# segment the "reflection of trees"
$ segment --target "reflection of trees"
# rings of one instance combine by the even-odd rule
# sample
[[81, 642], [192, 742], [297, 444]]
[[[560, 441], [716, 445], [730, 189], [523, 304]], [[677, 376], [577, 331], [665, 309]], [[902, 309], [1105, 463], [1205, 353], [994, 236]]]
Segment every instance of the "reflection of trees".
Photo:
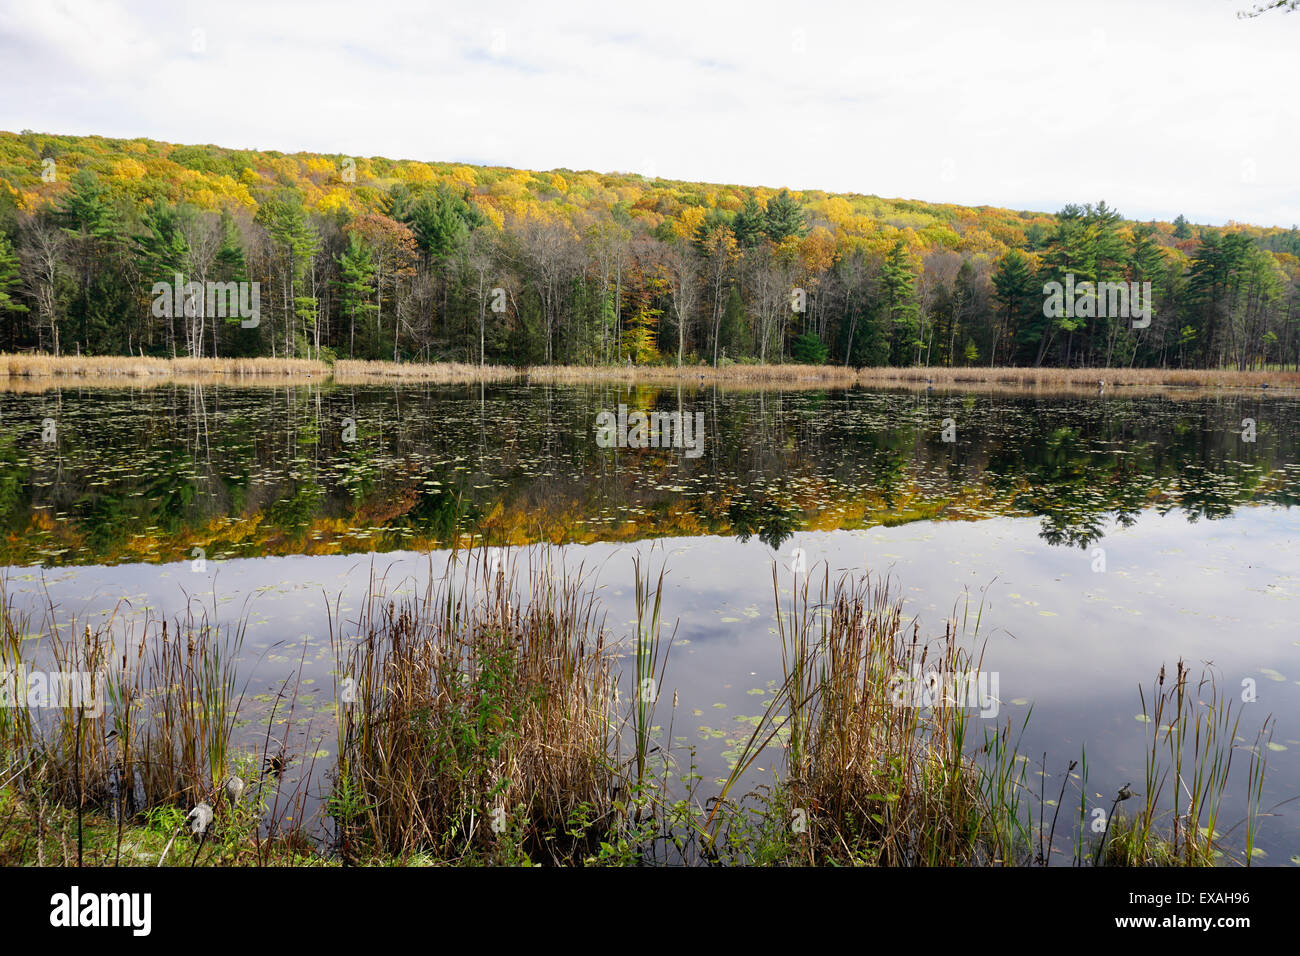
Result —
[[295, 536], [303, 533], [312, 522], [318, 511], [325, 494], [324, 489], [315, 481], [309, 478], [303, 478], [292, 483], [292, 491], [287, 494], [281, 494], [264, 511], [266, 523], [270, 526]]
[[[988, 470], [992, 486], [1011, 493], [1014, 508], [1043, 518], [1042, 537], [1052, 544], [1086, 547], [1103, 536], [1108, 518], [1125, 527], [1133, 524], [1141, 510], [1153, 503], [1162, 514], [1179, 507], [1189, 519], [1224, 517], [1245, 500], [1287, 501], [1295, 491], [1260, 492], [1262, 476], [1274, 469], [1247, 465], [1236, 458], [1295, 457], [1295, 447], [1265, 449], [1258, 445], [1243, 448], [1233, 429], [1239, 430], [1241, 403], [1230, 401], [1190, 403], [1176, 414], [1156, 419], [1145, 413], [1166, 405], [1161, 401], [1118, 403], [1131, 409], [1128, 413], [1107, 402], [1092, 414], [1066, 408], [1063, 415], [1076, 423], [1047, 430], [1041, 419], [1025, 435], [1002, 442], [991, 450]], [[1295, 419], [1295, 407], [1278, 404], [1272, 410]]]
[[444, 486], [436, 489], [424, 488], [418, 494], [415, 505], [405, 514], [399, 523], [401, 527], [446, 541], [451, 540], [459, 531], [477, 526], [484, 517], [484, 513], [478, 506], [450, 487]]
[[741, 542], [747, 541], [756, 534], [761, 542], [776, 550], [799, 529], [801, 516], [799, 509], [784, 505], [770, 498], [756, 502], [741, 495], [732, 499], [728, 512], [733, 531]]
[[1015, 506], [1042, 517], [1040, 536], [1051, 544], [1085, 548], [1103, 535], [1111, 503], [1106, 493], [1106, 483], [1115, 466], [1109, 459], [1098, 459], [1088, 454], [1078, 430], [1071, 428], [1058, 428], [1046, 436], [1040, 447], [1040, 454], [1032, 461], [1022, 461], [1018, 480], [1030, 486], [1014, 498]]
[[11, 435], [0, 435], [0, 523], [8, 531], [20, 531], [30, 507], [29, 469], [20, 463], [15, 438]]
[[1211, 520], [1228, 516], [1233, 512], [1238, 494], [1236, 486], [1225, 482], [1225, 475], [1197, 466], [1188, 466], [1175, 478], [1179, 501], [1189, 521], [1194, 522], [1201, 517]]
[[[932, 514], [1021, 514], [1039, 516], [1045, 541], [1084, 548], [1101, 537], [1111, 521], [1131, 525], [1144, 508], [1183, 511], [1190, 520], [1222, 517], [1247, 500], [1300, 504], [1300, 474], [1280, 467], [1300, 460], [1300, 406], [1291, 401], [1219, 398], [1185, 402], [930, 396], [867, 391], [741, 392], [608, 385], [534, 388], [506, 385], [259, 389], [154, 389], [49, 398], [8, 397], [0, 424], [0, 515], [7, 529], [8, 564], [64, 549], [54, 561], [93, 561], [140, 555], [152, 540], [161, 551], [183, 549], [214, 518], [250, 518], [227, 547], [248, 553], [291, 548], [305, 534], [337, 540], [346, 549], [449, 542], [458, 532], [482, 533], [496, 540], [588, 540], [707, 533], [757, 537], [776, 549], [802, 527], [853, 527]], [[676, 449], [601, 449], [595, 444], [594, 416], [621, 403], [643, 411], [706, 412], [704, 455], [691, 460]], [[31, 423], [50, 413], [61, 417], [58, 448], [42, 447]], [[1248, 415], [1261, 423], [1258, 443], [1242, 443], [1239, 422]], [[957, 443], [940, 441], [940, 422], [947, 416], [957, 420]], [[357, 442], [341, 440], [345, 417], [356, 422]]]

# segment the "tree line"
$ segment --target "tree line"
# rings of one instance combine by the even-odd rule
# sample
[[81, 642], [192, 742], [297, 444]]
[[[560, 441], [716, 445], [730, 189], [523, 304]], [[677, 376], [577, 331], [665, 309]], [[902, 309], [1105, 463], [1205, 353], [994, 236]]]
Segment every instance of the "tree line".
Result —
[[[852, 365], [1015, 365], [1300, 368], [1300, 231], [1128, 221], [1104, 202], [1066, 206], [1054, 215], [975, 210], [878, 200], [566, 173], [540, 174], [461, 167], [413, 176], [413, 166], [257, 154], [153, 144], [135, 160], [119, 143], [70, 163], [49, 141], [27, 133], [0, 137], [0, 347], [53, 353], [340, 358], [528, 364], [800, 362]], [[154, 286], [184, 281], [259, 283], [260, 313], [256, 325], [196, 308], [156, 314]], [[1105, 314], [1100, 283], [1150, 283], [1150, 322]], [[1067, 315], [1046, 315], [1044, 285], [1067, 278], [1090, 302]]]

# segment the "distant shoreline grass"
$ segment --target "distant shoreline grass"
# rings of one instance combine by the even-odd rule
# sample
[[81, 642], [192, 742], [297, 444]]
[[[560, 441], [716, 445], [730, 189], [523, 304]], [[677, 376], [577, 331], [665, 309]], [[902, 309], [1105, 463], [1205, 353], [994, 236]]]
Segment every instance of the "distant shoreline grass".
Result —
[[332, 364], [312, 359], [252, 358], [168, 358], [145, 356], [60, 356], [0, 353], [0, 390], [33, 391], [67, 383], [88, 386], [231, 383], [277, 387], [298, 382], [331, 380], [343, 385], [421, 382], [436, 384], [517, 381], [533, 384], [578, 384], [716, 385], [740, 388], [823, 388], [882, 387], [945, 390], [975, 389], [1022, 390], [1103, 394], [1115, 388], [1151, 392], [1173, 389], [1300, 389], [1300, 371], [1211, 369], [969, 367], [850, 367], [826, 365], [776, 364], [681, 365], [511, 366], [454, 362], [414, 363], [339, 359]]
[[270, 376], [281, 377], [292, 376], [314, 377], [330, 375], [330, 367], [324, 362], [300, 359], [248, 358], [166, 358], [142, 356], [53, 356], [42, 354], [0, 354], [0, 378], [14, 379], [73, 378], [100, 378], [146, 380], [157, 378], [172, 378], [190, 375], [221, 375], [239, 378]]
[[448, 383], [509, 380], [519, 376], [522, 372], [513, 366], [493, 365], [479, 365], [455, 362], [423, 363], [399, 363], [384, 361], [340, 360], [333, 365], [333, 378], [341, 384], [372, 384], [397, 380]]

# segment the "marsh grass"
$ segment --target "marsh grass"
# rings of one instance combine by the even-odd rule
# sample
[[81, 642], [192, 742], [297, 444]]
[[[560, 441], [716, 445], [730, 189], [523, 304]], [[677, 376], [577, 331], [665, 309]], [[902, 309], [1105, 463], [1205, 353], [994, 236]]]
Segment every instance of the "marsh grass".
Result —
[[577, 384], [592, 382], [640, 383], [694, 383], [757, 387], [777, 385], [801, 385], [849, 387], [857, 383], [858, 373], [856, 369], [839, 366], [818, 366], [794, 364], [743, 365], [734, 364], [717, 367], [702, 365], [664, 366], [639, 365], [625, 366], [533, 366], [524, 374], [530, 383]]
[[[554, 564], [548, 552], [533, 552], [522, 581], [515, 563], [494, 565], [483, 550], [455, 553], [443, 576], [431, 576], [422, 594], [397, 600], [375, 596], [364, 605], [354, 633], [332, 617], [331, 634], [338, 670], [338, 758], [331, 807], [345, 854], [375, 851], [400, 856], [427, 852], [442, 860], [494, 859], [518, 862], [511, 853], [544, 862], [568, 862], [585, 847], [587, 831], [601, 832], [612, 826], [617, 775], [610, 756], [615, 725], [613, 661], [593, 592]], [[385, 582], [373, 580], [370, 594], [382, 595]]]
[[[936, 866], [1002, 863], [1020, 851], [1026, 839], [1016, 801], [1021, 780], [1016, 776], [1014, 752], [1002, 734], [984, 742], [983, 751], [996, 753], [991, 774], [970, 757], [971, 715], [962, 702], [945, 696], [934, 706], [918, 706], [915, 684], [937, 679], [950, 684], [953, 674], [975, 680], [982, 658], [971, 647], [978, 638], [978, 614], [969, 639], [954, 615], [940, 640], [923, 642], [916, 622], [907, 623], [889, 581], [866, 574], [832, 576], [827, 568], [815, 590], [808, 575], [797, 578], [785, 612], [778, 615], [789, 709], [789, 733], [786, 752], [786, 804], [800, 811], [804, 832], [801, 850], [806, 862]], [[772, 578], [779, 608], [780, 596], [775, 569]]]
[[1116, 387], [1127, 389], [1210, 388], [1252, 388], [1269, 387], [1300, 388], [1300, 371], [1208, 369], [957, 367], [878, 367], [858, 370], [857, 383], [865, 386], [884, 385], [955, 387], [970, 385], [991, 385], [1042, 390], [1082, 390], [1097, 394], [1099, 382], [1104, 382], [1106, 391]]
[[234, 664], [243, 636], [242, 624], [231, 630], [216, 627], [206, 610], [192, 606], [175, 625], [146, 619], [138, 628], [116, 627], [117, 613], [97, 627], [74, 620], [65, 625], [58, 623], [52, 605], [34, 630], [30, 616], [15, 616], [5, 600], [1, 621], [4, 637], [0, 666], [6, 673], [42, 671], [91, 676], [99, 706], [62, 706], [43, 709], [4, 708], [0, 732], [10, 758], [29, 768], [16, 779], [37, 782], [57, 802], [117, 809], [127, 815], [168, 803], [189, 805], [211, 798], [226, 777], [233, 723], [239, 707]]
[[662, 600], [666, 567], [662, 565], [655, 579], [648, 570], [643, 573], [639, 554], [634, 561], [636, 622], [635, 649], [634, 697], [631, 707], [636, 788], [639, 792], [645, 785], [648, 761], [652, 750], [655, 711], [672, 641], [672, 635], [664, 642], [662, 632]]
[[172, 358], [117, 356], [56, 356], [37, 354], [0, 354], [0, 379], [41, 379], [48, 378], [93, 379], [102, 378], [136, 380], [181, 378], [194, 376], [215, 375], [239, 378], [282, 377], [321, 377], [329, 374], [329, 366], [322, 362], [304, 359], [249, 358]]
[[854, 367], [794, 364], [663, 365], [537, 366], [526, 368], [453, 362], [420, 363], [340, 359], [331, 364], [311, 359], [247, 358], [166, 358], [146, 356], [58, 356], [32, 354], [0, 354], [0, 388], [17, 391], [41, 390], [56, 382], [83, 385], [238, 383], [248, 385], [280, 385], [331, 378], [339, 384], [376, 384], [408, 381], [447, 384], [522, 380], [526, 384], [625, 383], [711, 385], [738, 389], [765, 388], [802, 389], [815, 388], [894, 387], [945, 390], [1028, 390], [1038, 393], [1099, 395], [1098, 382], [1105, 382], [1103, 394], [1208, 393], [1224, 390], [1300, 389], [1300, 371], [1275, 370], [967, 367]]
[[381, 361], [369, 361], [340, 359], [333, 365], [333, 375], [338, 384], [371, 384], [400, 380], [439, 383], [461, 383], [510, 380], [519, 377], [520, 370], [512, 366], [490, 365], [450, 362], [428, 363], [400, 363]]
[[[192, 601], [177, 619], [128, 619], [120, 607], [95, 624], [74, 617], [63, 622], [49, 597], [40, 616], [15, 612], [6, 586], [0, 581], [0, 674], [85, 675], [93, 694], [78, 701], [66, 698], [41, 707], [0, 706], [0, 751], [4, 768], [0, 783], [41, 820], [65, 807], [77, 818], [78, 857], [80, 861], [84, 818], [88, 814], [115, 820], [120, 846], [128, 829], [163, 812], [184, 815], [202, 801], [219, 810], [216, 830], [256, 840], [261, 813], [239, 812], [222, 791], [231, 775], [253, 780], [252, 756], [234, 747], [233, 734], [243, 700], [235, 669], [244, 638], [247, 614], [232, 626], [219, 625], [213, 609]], [[260, 792], [247, 800], [261, 807]], [[214, 840], [208, 850], [221, 850], [221, 840]]]
[[789, 364], [760, 365], [734, 364], [718, 367], [698, 365], [668, 366], [555, 366], [531, 367], [525, 374], [528, 381], [557, 384], [578, 384], [594, 382], [715, 385], [738, 388], [821, 388], [888, 387], [957, 391], [980, 390], [1031, 391], [1037, 393], [1099, 395], [1098, 382], [1105, 382], [1100, 394], [1167, 394], [1179, 396], [1184, 392], [1207, 394], [1223, 390], [1299, 389], [1300, 371], [1275, 370], [975, 367], [855, 367]]
[[[1207, 667], [1197, 679], [1181, 659], [1169, 675], [1163, 665], [1149, 691], [1139, 687], [1144, 727], [1149, 728], [1144, 759], [1144, 790], [1135, 794], [1127, 783], [1117, 791], [1108, 820], [1108, 832], [1104, 831], [1093, 853], [1094, 861], [1127, 866], [1206, 866], [1235, 857], [1225, 839], [1240, 827], [1244, 827], [1244, 852], [1239, 862], [1252, 864], [1261, 811], [1262, 785], [1274, 720], [1266, 718], [1251, 745], [1239, 742], [1241, 711]], [[1247, 756], [1247, 816], [1224, 831], [1221, 810], [1235, 756], [1244, 750]], [[1113, 821], [1117, 808], [1133, 799], [1136, 807]]]

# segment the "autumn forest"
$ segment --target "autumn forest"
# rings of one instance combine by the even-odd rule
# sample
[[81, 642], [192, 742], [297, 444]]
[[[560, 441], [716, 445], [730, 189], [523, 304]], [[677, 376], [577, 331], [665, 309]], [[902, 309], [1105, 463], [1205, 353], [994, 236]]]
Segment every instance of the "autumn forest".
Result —
[[[546, 172], [401, 160], [175, 145], [153, 141], [24, 133], [0, 133], [0, 349], [51, 354], [382, 359], [401, 362], [449, 361], [522, 365], [802, 363], [861, 366], [1079, 366], [1255, 369], [1300, 367], [1300, 230], [1129, 220], [1101, 200], [1069, 205], [1053, 213], [946, 205], [859, 195], [679, 182], [626, 173]], [[1145, 327], [1108, 315], [1044, 315], [1044, 284], [1070, 275], [1073, 282], [1150, 282], [1152, 320]], [[152, 288], [176, 276], [199, 282], [258, 283], [261, 311], [255, 324], [185, 308], [159, 316]]]

